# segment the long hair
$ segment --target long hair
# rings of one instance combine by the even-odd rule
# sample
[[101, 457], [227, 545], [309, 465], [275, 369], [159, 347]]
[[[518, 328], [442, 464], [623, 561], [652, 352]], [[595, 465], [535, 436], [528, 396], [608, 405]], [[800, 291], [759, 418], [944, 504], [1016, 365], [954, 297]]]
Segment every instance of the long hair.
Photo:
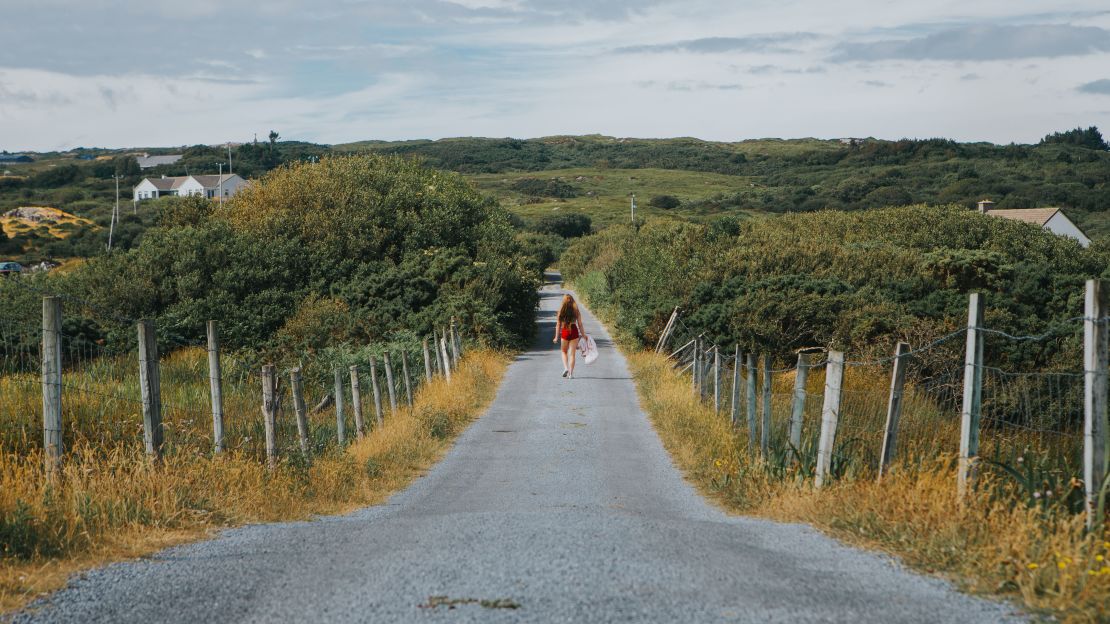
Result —
[[575, 300], [570, 294], [566, 294], [563, 299], [562, 303], [557, 315], [557, 320], [565, 325], [573, 324], [577, 322], [578, 314], [578, 309]]

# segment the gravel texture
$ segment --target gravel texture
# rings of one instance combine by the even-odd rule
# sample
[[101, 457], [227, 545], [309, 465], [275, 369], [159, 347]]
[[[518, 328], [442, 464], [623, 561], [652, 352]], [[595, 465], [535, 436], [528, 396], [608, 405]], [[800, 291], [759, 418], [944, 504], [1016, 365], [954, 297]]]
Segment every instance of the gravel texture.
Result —
[[558, 352], [551, 342], [554, 312], [562, 292], [553, 283], [544, 288], [537, 343], [510, 367], [494, 404], [461, 438], [442, 463], [387, 503], [340, 517], [230, 529], [208, 541], [170, 549], [144, 560], [112, 565], [76, 577], [65, 589], [11, 617], [17, 622], [470, 622], [995, 622], [1024, 620], [1013, 607], [960, 594], [944, 581], [908, 572], [890, 558], [841, 545], [806, 526], [727, 516], [701, 499], [676, 470], [640, 408], [626, 363], [595, 319], [584, 311], [587, 331], [596, 338], [601, 355], [593, 365], [579, 367], [577, 379], [562, 379]]

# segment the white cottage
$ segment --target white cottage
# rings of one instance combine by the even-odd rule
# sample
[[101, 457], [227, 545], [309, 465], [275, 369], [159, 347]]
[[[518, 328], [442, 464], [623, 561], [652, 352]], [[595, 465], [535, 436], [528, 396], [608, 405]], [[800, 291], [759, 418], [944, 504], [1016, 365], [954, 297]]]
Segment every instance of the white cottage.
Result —
[[987, 200], [978, 202], [979, 212], [991, 216], [1021, 221], [1035, 225], [1058, 235], [1068, 237], [1078, 241], [1082, 247], [1088, 247], [1091, 241], [1081, 229], [1065, 215], [1060, 208], [1006, 209], [993, 209], [994, 202]]
[[167, 196], [201, 196], [213, 199], [223, 198], [228, 199], [236, 194], [248, 182], [236, 174], [224, 174], [222, 175], [204, 175], [152, 178], [146, 178], [133, 188], [133, 198], [135, 202]]

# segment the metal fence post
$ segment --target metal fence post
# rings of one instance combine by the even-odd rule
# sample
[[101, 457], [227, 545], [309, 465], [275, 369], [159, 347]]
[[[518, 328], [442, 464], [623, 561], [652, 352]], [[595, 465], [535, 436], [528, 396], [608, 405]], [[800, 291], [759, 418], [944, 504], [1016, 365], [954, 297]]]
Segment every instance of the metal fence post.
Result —
[[897, 436], [903, 404], [905, 373], [905, 367], [910, 349], [910, 344], [903, 342], [899, 342], [896, 347], [891, 383], [886, 421], [878, 471], [879, 481], [887, 471], [897, 452]]
[[1107, 439], [1108, 372], [1110, 336], [1107, 325], [1107, 316], [1110, 311], [1110, 283], [1103, 280], [1088, 280], [1086, 284], [1084, 334], [1084, 364], [1085, 376], [1084, 403], [1084, 476], [1087, 522], [1088, 530], [1101, 526], [1104, 510], [1103, 487], [1106, 481], [1108, 444]]
[[972, 293], [969, 298], [969, 306], [964, 378], [960, 447], [958, 465], [958, 494], [962, 502], [969, 489], [974, 483], [976, 475], [976, 463], [979, 446], [980, 420], [982, 383], [983, 339], [979, 330], [982, 322], [983, 309], [983, 299], [979, 293]]
[[41, 378], [43, 415], [44, 457], [45, 467], [48, 473], [53, 473], [60, 467], [63, 450], [62, 391], [62, 300], [57, 297], [43, 297], [42, 353], [42, 367]]
[[839, 417], [844, 370], [844, 352], [830, 351], [828, 355], [828, 361], [826, 365], [826, 377], [822, 411], [822, 419], [818, 451], [815, 481], [815, 487], [821, 488], [831, 472], [833, 452]]

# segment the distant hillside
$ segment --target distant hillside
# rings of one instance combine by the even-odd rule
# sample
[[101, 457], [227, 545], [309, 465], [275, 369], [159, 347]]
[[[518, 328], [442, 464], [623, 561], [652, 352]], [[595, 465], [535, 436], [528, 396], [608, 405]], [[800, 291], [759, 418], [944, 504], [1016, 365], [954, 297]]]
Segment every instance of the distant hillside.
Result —
[[708, 142], [695, 139], [623, 139], [592, 135], [521, 140], [515, 139], [462, 138], [433, 141], [365, 142], [331, 146], [335, 151], [371, 151], [422, 157], [431, 166], [472, 174], [508, 173], [576, 169], [575, 175], [615, 169], [657, 169], [712, 173], [739, 177], [736, 184], [712, 197], [675, 195], [684, 203], [676, 213], [712, 213], [742, 210], [780, 213], [825, 209], [857, 209], [917, 203], [974, 205], [978, 199], [991, 198], [1002, 208], [1061, 206], [1092, 234], [1110, 234], [1110, 221], [1104, 214], [1110, 206], [1110, 152], [1078, 144], [1050, 140], [1037, 145], [995, 145], [987, 143], [963, 143], [942, 139], [886, 141], [871, 139], [852, 141], [806, 139], [794, 140], [762, 139], [730, 143]]
[[[329, 146], [287, 140], [232, 146], [235, 172], [251, 178], [288, 163], [310, 161], [332, 154], [377, 153], [417, 157], [432, 167], [460, 172], [520, 217], [532, 219], [551, 214], [577, 213], [589, 216], [596, 228], [627, 220], [630, 195], [637, 195], [639, 215], [665, 214], [698, 220], [721, 214], [756, 216], [827, 209], [854, 210], [916, 203], [974, 205], [979, 199], [991, 199], [1001, 208], [1060, 206], [1091, 236], [1110, 236], [1110, 151], [1095, 127], [1053, 134], [1037, 145], [1000, 145], [934, 139], [889, 141], [870, 139], [758, 139], [729, 143], [686, 138], [660, 139], [625, 139], [597, 135], [544, 137], [536, 139], [460, 138], [390, 142], [366, 141]], [[215, 173], [228, 155], [223, 147], [195, 146], [175, 149], [185, 157], [177, 163], [139, 172], [131, 155], [137, 152], [162, 152], [161, 148], [100, 150], [84, 148], [63, 153], [31, 154], [35, 162], [0, 166], [0, 212], [26, 205], [49, 205], [92, 221], [100, 228], [86, 227], [64, 241], [16, 241], [27, 261], [88, 255], [103, 247], [115, 194], [112, 174], [122, 174], [121, 188], [125, 203], [132, 187], [144, 175]], [[157, 217], [153, 209], [125, 211], [115, 244], [128, 249]]]

